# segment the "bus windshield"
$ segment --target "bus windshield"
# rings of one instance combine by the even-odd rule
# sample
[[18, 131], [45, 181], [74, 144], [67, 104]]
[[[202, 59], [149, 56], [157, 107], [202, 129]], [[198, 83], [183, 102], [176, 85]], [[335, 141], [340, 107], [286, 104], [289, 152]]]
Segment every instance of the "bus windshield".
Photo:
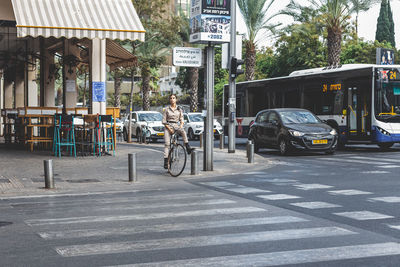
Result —
[[400, 122], [400, 81], [392, 81], [379, 81], [376, 88], [375, 111], [375, 115], [377, 119], [382, 121], [389, 122]]

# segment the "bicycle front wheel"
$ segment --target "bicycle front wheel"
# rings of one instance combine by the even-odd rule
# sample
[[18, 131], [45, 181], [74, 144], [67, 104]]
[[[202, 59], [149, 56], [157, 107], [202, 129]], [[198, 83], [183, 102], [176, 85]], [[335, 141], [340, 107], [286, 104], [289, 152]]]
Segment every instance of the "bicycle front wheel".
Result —
[[187, 156], [185, 148], [180, 144], [176, 144], [178, 145], [173, 145], [171, 149], [170, 150], [168, 158], [168, 172], [169, 172], [171, 176], [176, 177], [180, 175], [183, 171], [185, 168], [186, 164]]

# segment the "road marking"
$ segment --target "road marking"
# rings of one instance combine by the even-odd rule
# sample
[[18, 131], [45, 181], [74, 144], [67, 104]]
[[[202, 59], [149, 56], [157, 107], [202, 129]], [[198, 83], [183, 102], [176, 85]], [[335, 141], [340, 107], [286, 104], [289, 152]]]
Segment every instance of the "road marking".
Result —
[[241, 187], [239, 188], [233, 188], [225, 189], [226, 191], [230, 191], [232, 192], [245, 194], [254, 193], [269, 193], [272, 191], [257, 189], [258, 188], [245, 187]]
[[370, 201], [380, 201], [388, 203], [400, 203], [400, 197], [395, 196], [391, 196], [389, 197], [383, 197], [369, 198]]
[[199, 184], [215, 187], [224, 187], [235, 186], [237, 185], [232, 183], [221, 181], [219, 182], [203, 182]]
[[[378, 161], [383, 161], [388, 162], [399, 163], [399, 160], [397, 159], [392, 159], [382, 158], [374, 156], [374, 159]], [[359, 159], [364, 159], [371, 160], [371, 158], [358, 156], [354, 156], [350, 158]]]
[[378, 171], [363, 171], [359, 173], [366, 174], [386, 174], [391, 172], [386, 171], [382, 171], [376, 170]]
[[296, 206], [309, 209], [319, 209], [328, 208], [332, 208], [343, 207], [340, 205], [338, 205], [325, 202], [300, 202], [296, 203], [290, 203], [290, 205]]
[[331, 188], [334, 186], [319, 184], [294, 184], [293, 186], [298, 188], [299, 189], [303, 190], [307, 190], [324, 189]]
[[300, 198], [302, 197], [292, 195], [282, 194], [273, 194], [271, 195], [258, 195], [256, 196], [263, 199], [272, 200], [277, 200], [294, 199]]
[[239, 244], [248, 243], [298, 239], [322, 237], [352, 235], [358, 233], [338, 227], [321, 227], [319, 228], [310, 228], [270, 231], [242, 233], [236, 234], [215, 235], [205, 236], [200, 236], [177, 238], [171, 238], [152, 240], [120, 242], [89, 244], [56, 247], [57, 253], [64, 257], [81, 256], [104, 254], [121, 253], [143, 251], [167, 249], [189, 248], [233, 244]]
[[35, 219], [25, 221], [29, 226], [44, 225], [67, 224], [101, 222], [121, 221], [134, 220], [144, 220], [159, 219], [171, 217], [174, 218], [179, 217], [196, 216], [217, 215], [236, 214], [241, 213], [264, 212], [267, 210], [255, 207], [241, 207], [239, 208], [229, 208], [219, 209], [199, 210], [192, 211], [174, 212], [156, 213], [140, 214], [130, 215], [110, 216], [91, 216], [79, 217], [57, 218]]
[[398, 165], [386, 165], [384, 166], [378, 166], [376, 167], [383, 168], [400, 168], [400, 166]]
[[387, 224], [390, 228], [398, 230], [400, 230], [400, 225], [393, 225]]
[[[263, 182], [278, 183], [296, 183], [299, 181], [297, 180], [292, 179], [276, 178], [266, 178], [264, 177]], [[263, 176], [256, 176], [262, 178], [263, 178]]]
[[180, 194], [169, 194], [146, 196], [140, 196], [136, 195], [132, 197], [131, 196], [112, 198], [102, 199], [98, 199], [95, 201], [92, 199], [69, 199], [66, 201], [60, 201], [55, 204], [53, 201], [52, 203], [46, 202], [26, 202], [12, 203], [11, 206], [32, 206], [40, 204], [42, 205], [34, 208], [43, 209], [48, 208], [46, 207], [50, 205], [54, 208], [69, 206], [76, 206], [78, 202], [80, 206], [87, 204], [102, 204], [125, 203], [139, 203], [151, 201], [157, 201], [164, 200], [166, 201], [173, 200], [190, 199], [210, 197], [215, 197], [215, 195], [202, 193], [184, 193]]
[[400, 255], [400, 244], [393, 242], [386, 243], [382, 243], [359, 245], [322, 248], [299, 250], [274, 252], [254, 254], [227, 256], [181, 260], [125, 265], [120, 265], [117, 267], [134, 267], [138, 266], [145, 267], [154, 267], [158, 266], [169, 267], [177, 266], [184, 267], [190, 267], [194, 266], [203, 267], [215, 266], [226, 267], [235, 267], [250, 266], [255, 267], [272, 266], [291, 265], [321, 262], [327, 261], [344, 260], [357, 259], [373, 257], [396, 255]]
[[247, 172], [243, 174], [247, 175], [251, 175], [262, 174], [267, 174], [264, 172]]
[[255, 218], [247, 218], [243, 219], [210, 221], [190, 223], [180, 223], [156, 225], [143, 225], [127, 228], [120, 228], [122, 227], [115, 228], [95, 229], [75, 230], [40, 232], [37, 234], [44, 239], [64, 239], [71, 238], [94, 237], [116, 235], [129, 235], [143, 233], [149, 233], [175, 231], [194, 230], [214, 228], [234, 227], [245, 226], [263, 225], [289, 223], [304, 222], [308, 220], [302, 218], [290, 216], [279, 216], [275, 217]]
[[324, 161], [336, 161], [341, 162], [354, 163], [358, 163], [372, 165], [381, 165], [388, 164], [390, 163], [376, 161], [366, 160], [356, 160], [340, 158], [324, 158]]
[[349, 218], [361, 221], [366, 220], [377, 220], [384, 219], [395, 218], [392, 216], [383, 214], [367, 211], [355, 211], [351, 212], [347, 212], [333, 213], [333, 214], [340, 216]]
[[348, 196], [357, 195], [363, 195], [372, 194], [374, 193], [364, 191], [349, 189], [351, 190], [340, 190], [328, 191], [329, 194], [336, 195], [344, 195]]
[[167, 208], [171, 208], [184, 207], [214, 205], [231, 204], [236, 203], [236, 201], [225, 199], [211, 199], [209, 200], [196, 200], [183, 203], [170, 203], [154, 204], [150, 203], [146, 204], [147, 203], [140, 203], [142, 204], [138, 205], [135, 203], [131, 204], [133, 203], [122, 205], [115, 205], [96, 208], [96, 211], [117, 210], [137, 210], [148, 209]]

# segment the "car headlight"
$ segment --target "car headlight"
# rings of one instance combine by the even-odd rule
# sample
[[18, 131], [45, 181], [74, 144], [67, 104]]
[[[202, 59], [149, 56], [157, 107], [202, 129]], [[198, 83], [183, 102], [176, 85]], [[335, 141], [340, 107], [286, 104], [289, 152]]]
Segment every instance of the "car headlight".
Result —
[[297, 137], [301, 137], [305, 135], [303, 132], [301, 132], [294, 130], [289, 130], [290, 134], [293, 136]]
[[390, 136], [390, 133], [387, 131], [377, 126], [376, 127], [382, 134]]
[[199, 128], [203, 128], [203, 126], [201, 125], [197, 125], [194, 127]]
[[334, 129], [333, 129], [330, 131], [330, 135], [337, 135], [337, 131]]

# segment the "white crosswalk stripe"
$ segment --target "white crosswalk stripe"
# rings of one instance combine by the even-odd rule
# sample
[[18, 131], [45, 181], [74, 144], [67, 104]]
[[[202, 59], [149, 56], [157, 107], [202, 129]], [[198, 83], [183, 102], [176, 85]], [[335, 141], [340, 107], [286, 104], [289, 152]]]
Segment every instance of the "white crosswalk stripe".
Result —
[[352, 235], [357, 233], [338, 227], [322, 227], [318, 228], [309, 228], [271, 231], [230, 234], [223, 235], [203, 236], [176, 238], [168, 238], [156, 240], [135, 241], [123, 242], [103, 243], [79, 245], [57, 247], [56, 250], [59, 254], [65, 257], [94, 255], [142, 251], [168, 249], [175, 249], [189, 247], [199, 247], [217, 245], [236, 244], [240, 244], [252, 242], [261, 242], [294, 239], [337, 236], [346, 235]]
[[326, 261], [357, 259], [369, 257], [385, 256], [396, 255], [400, 255], [400, 243], [389, 242], [387, 243], [380, 243], [361, 245], [323, 248], [302, 250], [286, 251], [266, 253], [253, 254], [205, 258], [185, 260], [169, 261], [150, 263], [126, 265], [120, 265], [117, 267], [170, 267], [174, 266], [185, 267], [193, 267], [191, 266], [202, 267], [216, 266], [225, 267], [235, 267], [250, 266], [254, 267], [287, 265], [292, 264], [299, 264], [314, 263]]

